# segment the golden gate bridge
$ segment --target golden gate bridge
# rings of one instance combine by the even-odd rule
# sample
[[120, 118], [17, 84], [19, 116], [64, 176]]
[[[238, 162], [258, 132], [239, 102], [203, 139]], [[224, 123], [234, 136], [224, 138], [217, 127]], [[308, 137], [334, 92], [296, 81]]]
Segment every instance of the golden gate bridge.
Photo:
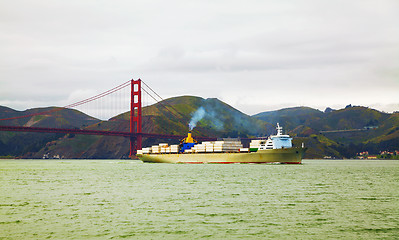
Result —
[[[61, 107], [56, 108], [46, 111], [0, 119], [0, 123], [2, 121], [12, 120], [50, 114], [65, 109], [71, 109], [103, 98], [117, 92], [130, 87], [130, 132], [120, 131], [96, 130], [82, 129], [41, 127], [21, 126], [10, 126], [0, 125], [0, 131], [28, 132], [51, 133], [77, 134], [88, 135], [94, 135], [113, 136], [126, 137], [130, 139], [130, 158], [136, 154], [137, 150], [142, 148], [142, 138], [169, 139], [181, 139], [187, 136], [166, 134], [146, 133], [142, 131], [142, 93], [144, 92], [148, 95], [163, 107], [177, 119], [180, 114], [174, 107], [166, 102], [157, 100], [150, 92], [150, 91], [158, 97], [163, 100], [153, 89], [140, 79], [136, 80], [132, 79], [124, 83], [109, 90], [86, 99]], [[195, 137], [199, 140], [206, 141], [217, 140], [213, 137]], [[149, 89], [148, 91], [142, 87], [142, 83]]]

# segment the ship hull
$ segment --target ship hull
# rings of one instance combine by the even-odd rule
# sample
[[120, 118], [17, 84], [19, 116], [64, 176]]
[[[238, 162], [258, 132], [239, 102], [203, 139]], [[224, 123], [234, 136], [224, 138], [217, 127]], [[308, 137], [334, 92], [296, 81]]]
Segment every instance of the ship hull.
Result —
[[257, 152], [245, 153], [196, 153], [188, 154], [190, 153], [180, 154], [137, 154], [137, 157], [144, 162], [159, 163], [198, 163], [196, 164], [205, 163], [276, 163], [297, 164], [301, 164], [302, 158], [306, 148], [287, 148], [285, 149], [280, 149], [258, 150]]

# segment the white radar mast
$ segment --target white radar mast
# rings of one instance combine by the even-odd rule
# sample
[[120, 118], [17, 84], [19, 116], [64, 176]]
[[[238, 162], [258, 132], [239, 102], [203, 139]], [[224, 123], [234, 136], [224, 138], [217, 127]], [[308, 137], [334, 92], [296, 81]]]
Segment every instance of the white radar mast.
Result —
[[277, 123], [277, 127], [276, 128], [277, 132], [277, 136], [278, 136], [282, 135], [282, 127], [280, 127], [279, 123]]

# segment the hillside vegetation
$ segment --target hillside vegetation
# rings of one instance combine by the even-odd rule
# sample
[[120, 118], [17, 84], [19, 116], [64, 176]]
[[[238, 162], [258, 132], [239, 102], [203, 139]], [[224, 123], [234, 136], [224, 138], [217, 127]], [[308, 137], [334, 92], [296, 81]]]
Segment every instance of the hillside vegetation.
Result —
[[[20, 116], [33, 115], [29, 117], [2, 121], [0, 121], [0, 125], [11, 126], [41, 127], [56, 128], [81, 128], [89, 126], [100, 121], [76, 110], [66, 109], [61, 109], [53, 107], [31, 109], [23, 111], [17, 111], [6, 107], [0, 106], [0, 119], [18, 117]], [[0, 156], [31, 157], [35, 157], [37, 152], [39, 151], [49, 143], [55, 141], [65, 135], [63, 134], [41, 133], [19, 132], [0, 132]], [[33, 114], [47, 112], [43, 115], [34, 115]]]
[[354, 107], [350, 106], [343, 109], [327, 112], [323, 112], [305, 107], [289, 108], [276, 111], [257, 114], [254, 117], [267, 121], [273, 124], [280, 122], [283, 126], [287, 126], [286, 130], [293, 136], [302, 138], [308, 145], [309, 149], [307, 153], [307, 157], [316, 157], [329, 156], [337, 158], [351, 158], [355, 157], [357, 153], [367, 151], [376, 155], [380, 151], [387, 150], [392, 151], [399, 150], [399, 113], [389, 114], [365, 107], [358, 106]]
[[[384, 150], [399, 150], [399, 114], [389, 114], [363, 107], [349, 107], [340, 110], [324, 112], [307, 107], [297, 107], [265, 112], [250, 116], [243, 113], [216, 98], [205, 99], [200, 97], [184, 96], [167, 99], [157, 104], [143, 107], [143, 132], [152, 133], [180, 135], [186, 135], [189, 129], [189, 123], [193, 123], [194, 116], [201, 115], [192, 131], [194, 136], [206, 136], [222, 138], [227, 137], [238, 137], [245, 138], [265, 136], [275, 133], [275, 126], [277, 122], [284, 127], [284, 131], [294, 137], [294, 145], [300, 146], [303, 142], [308, 148], [305, 158], [321, 158], [328, 156], [335, 158], [348, 158], [355, 157], [357, 152], [364, 151], [375, 153]], [[129, 139], [122, 137], [96, 136], [32, 133], [0, 132], [0, 156], [10, 156], [29, 158], [42, 158], [45, 154], [67, 158], [128, 158], [129, 152]], [[20, 119], [0, 121], [1, 125], [74, 128], [82, 128], [96, 130], [129, 131], [129, 111], [114, 117], [107, 121], [100, 121], [75, 110], [63, 109], [61, 111]], [[53, 110], [55, 108], [42, 108], [18, 111], [5, 107], [0, 107], [0, 118], [6, 118]], [[143, 146], [150, 146], [161, 142], [178, 143], [178, 140], [162, 139], [143, 139]]]

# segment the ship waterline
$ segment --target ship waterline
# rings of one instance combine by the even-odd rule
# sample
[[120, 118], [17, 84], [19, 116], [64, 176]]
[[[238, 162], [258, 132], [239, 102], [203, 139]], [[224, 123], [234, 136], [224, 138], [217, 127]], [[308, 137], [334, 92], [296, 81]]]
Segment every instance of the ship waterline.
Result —
[[306, 149], [307, 148], [297, 148], [295, 147], [293, 148], [274, 149], [258, 150], [257, 152], [243, 153], [204, 153], [182, 154], [137, 154], [137, 157], [144, 162], [161, 163], [219, 163], [223, 164], [232, 163], [274, 163], [297, 164], [301, 164], [303, 155]]

